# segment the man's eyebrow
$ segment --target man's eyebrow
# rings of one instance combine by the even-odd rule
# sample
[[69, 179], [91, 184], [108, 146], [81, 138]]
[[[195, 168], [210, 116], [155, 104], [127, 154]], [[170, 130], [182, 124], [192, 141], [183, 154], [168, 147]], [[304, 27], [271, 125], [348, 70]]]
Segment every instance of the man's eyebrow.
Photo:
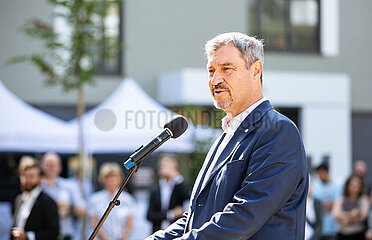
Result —
[[227, 63], [218, 64], [218, 66], [222, 66], [235, 65], [231, 62], [227, 62]]
[[[235, 64], [231, 62], [225, 62], [227, 63], [223, 63], [216, 65], [219, 66], [232, 66], [236, 68]], [[212, 65], [208, 64], [206, 66], [207, 69], [211, 68], [211, 66]]]

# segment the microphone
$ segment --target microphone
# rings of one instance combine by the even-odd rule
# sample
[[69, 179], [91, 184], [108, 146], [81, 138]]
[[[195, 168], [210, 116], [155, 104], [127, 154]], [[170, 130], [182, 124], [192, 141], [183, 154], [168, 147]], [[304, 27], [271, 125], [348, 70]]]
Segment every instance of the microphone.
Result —
[[148, 143], [144, 146], [142, 146], [132, 154], [124, 164], [123, 164], [127, 170], [132, 168], [142, 159], [146, 156], [154, 151], [170, 138], [177, 138], [181, 135], [186, 131], [188, 127], [188, 123], [186, 119], [182, 116], [176, 115], [169, 120], [164, 126], [164, 130], [156, 136]]

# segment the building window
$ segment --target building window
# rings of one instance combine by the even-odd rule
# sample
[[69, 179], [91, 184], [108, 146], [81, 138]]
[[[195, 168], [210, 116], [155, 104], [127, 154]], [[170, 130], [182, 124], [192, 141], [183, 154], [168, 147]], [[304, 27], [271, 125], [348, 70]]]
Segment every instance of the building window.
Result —
[[122, 75], [122, 43], [121, 45], [122, 37], [122, 17], [121, 4], [117, 2], [112, 2], [108, 6], [104, 8], [105, 10], [103, 14], [99, 16], [96, 16], [91, 19], [101, 26], [100, 31], [95, 34], [99, 34], [102, 40], [97, 46], [95, 50], [95, 58], [94, 60], [97, 67], [97, 73], [104, 75]]
[[264, 39], [265, 45], [265, 49], [269, 51], [282, 51], [305, 52], [314, 52], [318, 53], [320, 49], [320, 4], [319, 0], [250, 0], [249, 11], [249, 18], [250, 34]]

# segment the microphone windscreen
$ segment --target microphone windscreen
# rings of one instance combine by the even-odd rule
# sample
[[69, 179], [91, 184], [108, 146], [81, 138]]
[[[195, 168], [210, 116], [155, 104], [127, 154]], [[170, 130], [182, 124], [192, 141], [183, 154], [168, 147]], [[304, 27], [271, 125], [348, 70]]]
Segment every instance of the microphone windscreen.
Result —
[[181, 115], [177, 115], [173, 117], [164, 125], [164, 128], [168, 128], [172, 133], [173, 134], [172, 138], [176, 138], [183, 134], [187, 129], [188, 127], [188, 123], [186, 119], [182, 116]]

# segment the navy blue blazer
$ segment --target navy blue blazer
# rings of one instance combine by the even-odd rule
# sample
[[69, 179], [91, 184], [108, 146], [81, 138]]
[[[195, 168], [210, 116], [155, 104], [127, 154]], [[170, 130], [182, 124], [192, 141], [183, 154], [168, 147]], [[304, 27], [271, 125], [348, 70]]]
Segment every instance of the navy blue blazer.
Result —
[[[286, 117], [275, 111], [269, 101], [264, 101], [248, 115], [239, 127], [219, 157], [205, 185], [198, 191], [202, 173], [207, 170], [206, 166], [211, 154], [209, 153], [195, 183], [190, 202], [190, 210], [180, 219], [163, 231], [158, 231], [147, 239], [183, 239], [216, 240], [220, 239], [243, 240], [300, 240], [304, 239], [306, 199], [308, 186], [308, 174], [304, 147], [299, 133], [295, 125]], [[190, 225], [190, 215], [194, 216]]]

